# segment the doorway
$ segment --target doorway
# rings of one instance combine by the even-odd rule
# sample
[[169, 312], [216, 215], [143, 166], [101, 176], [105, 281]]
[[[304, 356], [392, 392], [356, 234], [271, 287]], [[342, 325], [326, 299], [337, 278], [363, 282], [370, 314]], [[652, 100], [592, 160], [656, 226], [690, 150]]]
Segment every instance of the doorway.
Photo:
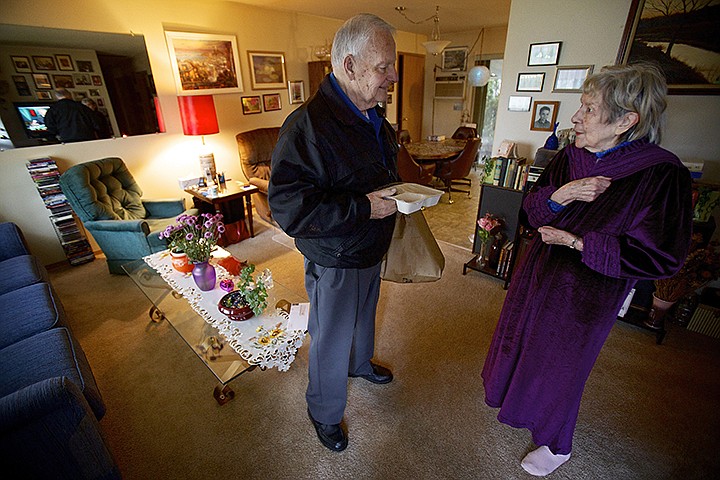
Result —
[[425, 56], [411, 53], [400, 53], [398, 60], [398, 74], [399, 78], [398, 89], [398, 109], [397, 116], [398, 130], [408, 130], [413, 141], [419, 141], [422, 136], [423, 104], [424, 92], [425, 60]]

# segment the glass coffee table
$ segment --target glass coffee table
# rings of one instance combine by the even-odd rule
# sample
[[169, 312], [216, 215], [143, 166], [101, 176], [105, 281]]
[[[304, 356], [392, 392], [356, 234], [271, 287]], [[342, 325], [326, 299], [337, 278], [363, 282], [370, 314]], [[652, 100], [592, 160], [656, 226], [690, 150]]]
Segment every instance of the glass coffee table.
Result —
[[219, 382], [212, 393], [219, 404], [223, 405], [234, 398], [234, 392], [228, 384], [237, 377], [258, 367], [262, 369], [276, 367], [283, 372], [289, 368], [306, 334], [305, 330], [287, 330], [290, 305], [308, 301], [274, 280], [272, 288], [268, 289], [268, 306], [262, 314], [240, 322], [232, 321], [218, 311], [216, 307], [218, 301], [226, 293], [217, 286], [222, 278], [233, 278], [224, 268], [217, 266], [218, 278], [215, 289], [203, 293], [195, 285], [191, 275], [174, 271], [170, 265], [169, 256], [165, 251], [123, 265], [123, 269], [151, 303], [149, 315], [153, 322], [167, 321], [188, 346], [213, 374]]

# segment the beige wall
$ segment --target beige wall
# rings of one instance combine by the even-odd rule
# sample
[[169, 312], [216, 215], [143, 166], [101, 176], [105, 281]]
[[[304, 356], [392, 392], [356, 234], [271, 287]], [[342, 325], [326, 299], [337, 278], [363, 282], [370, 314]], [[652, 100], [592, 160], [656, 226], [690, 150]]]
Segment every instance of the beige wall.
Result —
[[[531, 95], [534, 100], [547, 100], [560, 101], [558, 121], [561, 129], [573, 127], [570, 118], [578, 107], [580, 94], [568, 93], [552, 93], [555, 67], [527, 67], [528, 48], [532, 42], [563, 41], [559, 65], [593, 65], [596, 70], [615, 62], [631, 0], [578, 0], [571, 2], [564, 0], [512, 0], [503, 68], [503, 80], [494, 139], [493, 152], [497, 152], [502, 139], [510, 139], [519, 143], [519, 155], [532, 158], [536, 149], [542, 146], [549, 134], [529, 130], [531, 112], [507, 112], [508, 95]], [[692, 96], [670, 95], [668, 103], [668, 122], [662, 145], [676, 154], [684, 161], [705, 161], [705, 179], [720, 181], [720, 139], [717, 134], [717, 120], [720, 116], [720, 96]], [[543, 93], [515, 93], [518, 72], [546, 72]]]
[[[47, 212], [25, 168], [26, 160], [51, 155], [63, 171], [74, 164], [109, 156], [119, 156], [125, 161], [148, 198], [179, 197], [180, 193], [176, 178], [200, 171], [197, 157], [193, 152], [200, 144], [199, 138], [182, 136], [176, 92], [163, 30], [174, 30], [236, 35], [239, 52], [245, 96], [275, 92], [266, 90], [254, 92], [250, 90], [247, 50], [281, 51], [285, 53], [288, 79], [303, 80], [307, 89], [307, 63], [311, 58], [311, 47], [331, 39], [341, 22], [337, 20], [253, 7], [233, 2], [172, 0], [63, 0], [59, 1], [39, 0], [28, 5], [27, 1], [5, 0], [3, 4], [2, 23], [121, 33], [136, 32], [144, 35], [168, 133], [63, 145], [57, 145], [10, 150], [0, 153], [0, 221], [14, 221], [21, 226], [33, 251], [47, 264], [64, 260], [64, 255], [50, 223]], [[286, 89], [280, 91], [283, 107], [281, 111], [245, 116], [240, 111], [240, 94], [214, 95], [220, 130], [219, 134], [206, 137], [206, 142], [214, 152], [218, 170], [225, 171], [228, 177], [242, 179], [234, 137], [236, 133], [260, 127], [279, 126], [296, 105], [289, 105]], [[398, 31], [397, 40], [398, 51], [424, 53], [420, 44], [426, 37]]]

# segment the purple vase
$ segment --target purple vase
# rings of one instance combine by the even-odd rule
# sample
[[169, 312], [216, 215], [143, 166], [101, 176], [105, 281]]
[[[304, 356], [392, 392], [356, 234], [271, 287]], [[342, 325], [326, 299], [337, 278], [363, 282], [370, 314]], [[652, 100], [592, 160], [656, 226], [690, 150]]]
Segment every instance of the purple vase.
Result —
[[216, 272], [214, 266], [207, 262], [201, 262], [195, 263], [192, 272], [193, 277], [196, 284], [201, 291], [209, 291], [215, 288], [216, 280]]

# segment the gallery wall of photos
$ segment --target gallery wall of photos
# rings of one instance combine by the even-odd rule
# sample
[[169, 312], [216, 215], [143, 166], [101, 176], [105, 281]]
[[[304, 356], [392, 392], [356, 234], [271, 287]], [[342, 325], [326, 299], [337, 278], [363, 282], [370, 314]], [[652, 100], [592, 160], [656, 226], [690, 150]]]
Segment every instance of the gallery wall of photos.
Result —
[[1, 46], [0, 51], [0, 77], [7, 82], [8, 88], [7, 99], [11, 102], [55, 102], [54, 89], [64, 87], [71, 93], [74, 100], [79, 101], [86, 97], [94, 100], [98, 106], [98, 110], [109, 118], [114, 131], [118, 131], [105, 82], [95, 51], [79, 49], [62, 49], [28, 46]]

